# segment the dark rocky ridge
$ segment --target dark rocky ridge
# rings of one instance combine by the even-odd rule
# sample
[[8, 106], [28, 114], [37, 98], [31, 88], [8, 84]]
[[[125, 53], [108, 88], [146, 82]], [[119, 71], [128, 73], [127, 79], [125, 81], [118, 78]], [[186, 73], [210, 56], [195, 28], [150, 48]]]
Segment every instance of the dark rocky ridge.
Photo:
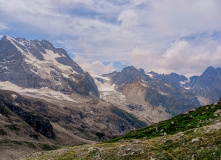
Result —
[[215, 68], [211, 66], [210, 66], [202, 73], [195, 82], [191, 89], [192, 89], [194, 94], [196, 95], [210, 100], [209, 103], [213, 103], [217, 101], [221, 98], [221, 68]]
[[[133, 115], [128, 113], [127, 112], [120, 109], [116, 107], [115, 106], [112, 110], [113, 113], [117, 116], [125, 120], [126, 120], [126, 121], [128, 124], [130, 130], [135, 129], [133, 128], [138, 128], [145, 127], [147, 124], [146, 123], [139, 120]], [[125, 126], [123, 121], [122, 120], [119, 130], [120, 128], [120, 132], [124, 131], [125, 130]]]
[[215, 68], [211, 66], [210, 66], [199, 76], [193, 76], [188, 79], [184, 76], [173, 73], [169, 74], [158, 74], [154, 72], [150, 72], [148, 73], [152, 74], [154, 79], [161, 80], [170, 84], [175, 85], [179, 88], [187, 89], [195, 95], [199, 100], [201, 104], [202, 105], [206, 105], [212, 103], [214, 103], [220, 99], [221, 95], [221, 68]]
[[[11, 38], [5, 35], [0, 42], [0, 81], [8, 81], [22, 87], [31, 88], [37, 88], [48, 87], [54, 90], [59, 91], [70, 94], [70, 93], [75, 92], [80, 93], [78, 94], [88, 95], [92, 94], [99, 97], [99, 93], [93, 79], [89, 74], [84, 72], [79, 65], [72, 60], [64, 49], [54, 47], [49, 41], [44, 40], [40, 41], [36, 40], [30, 40], [19, 38]], [[45, 62], [44, 55], [50, 54], [45, 51], [48, 50], [53, 54], [57, 53], [61, 57], [54, 57], [54, 59], [57, 63], [71, 68], [68, 77], [63, 75], [61, 66], [48, 62], [47, 61], [46, 68], [39, 68], [34, 66], [34, 61]], [[32, 55], [35, 58], [31, 59], [33, 63], [27, 63], [27, 57]], [[44, 77], [40, 73], [40, 69], [48, 70], [49, 73], [44, 73]], [[46, 67], [44, 66], [38, 66], [41, 67]]]
[[145, 74], [143, 70], [138, 70], [134, 67], [132, 66], [128, 66], [130, 67], [127, 67], [123, 69], [122, 70], [122, 71], [117, 73], [113, 75], [112, 80], [113, 83], [119, 86], [123, 84], [128, 84], [133, 82], [142, 80], [147, 81], [152, 79], [147, 75]]
[[[113, 84], [117, 85], [119, 91], [125, 90], [125, 88], [129, 87], [133, 84], [138, 83], [145, 87], [144, 101], [150, 104], [150, 106], [155, 107], [161, 106], [166, 109], [167, 112], [173, 114], [171, 115], [176, 115], [185, 112], [190, 109], [195, 108], [200, 106], [199, 102], [195, 95], [191, 91], [184, 88], [180, 85], [180, 81], [186, 81], [188, 80], [185, 76], [174, 73], [168, 74], [170, 75], [158, 74], [151, 71], [152, 79], [147, 73], [146, 75], [144, 69], [139, 69], [139, 70], [132, 66], [124, 68], [121, 72], [115, 72], [108, 74], [102, 76], [111, 78]], [[128, 104], [128, 106], [138, 106], [142, 104], [133, 104]], [[126, 96], [131, 93], [130, 89], [127, 89]]]
[[171, 84], [176, 85], [176, 87], [180, 87], [180, 82], [189, 80], [185, 77], [185, 76], [174, 73], [166, 74], [159, 74], [152, 72], [149, 73], [153, 74], [153, 76], [155, 79], [163, 81], [165, 84], [165, 82]]
[[[15, 159], [26, 154], [33, 152], [40, 151], [52, 148], [53, 149], [59, 146], [66, 146], [83, 144], [88, 143], [94, 143], [97, 141], [102, 141], [109, 138], [124, 134], [133, 129], [143, 127], [147, 125], [146, 123], [139, 120], [131, 114], [99, 99], [89, 99], [88, 97], [78, 104], [62, 102], [58, 105], [56, 101], [52, 103], [38, 98], [32, 98], [28, 96], [21, 95], [12, 91], [0, 90], [0, 137], [1, 135], [0, 144], [0, 153], [8, 158], [6, 159]], [[15, 152], [16, 149], [17, 148], [19, 152]], [[7, 154], [3, 152], [7, 150]]]
[[[137, 118], [123, 110], [120, 109], [108, 103], [98, 99], [91, 100], [84, 102], [80, 102], [81, 108], [79, 108], [73, 104], [65, 104], [66, 107], [63, 107], [64, 105], [58, 106], [53, 103], [49, 103], [43, 100], [29, 97], [25, 97], [14, 92], [2, 90], [0, 90], [0, 113], [6, 116], [10, 117], [11, 112], [23, 120], [37, 132], [49, 138], [57, 140], [58, 136], [56, 136], [57, 132], [55, 132], [51, 124], [51, 123], [55, 123], [64, 126], [68, 126], [68, 128], [78, 128], [84, 132], [94, 132], [105, 133], [106, 136], [113, 136], [122, 134], [127, 132], [135, 128], [138, 128], [146, 126], [146, 123], [139, 120]], [[99, 128], [99, 125], [102, 125], [102, 128]]]
[[41, 116], [34, 114], [36, 113], [32, 113], [29, 111], [25, 111], [25, 108], [29, 108], [31, 105], [31, 104], [28, 100], [17, 95], [15, 96], [18, 96], [16, 100], [14, 100], [5, 92], [1, 90], [0, 91], [0, 111], [2, 115], [8, 116], [8, 114], [7, 109], [8, 109], [25, 121], [28, 124], [32, 127], [33, 127], [35, 131], [49, 138], [55, 139], [55, 134], [53, 130], [53, 128], [49, 121]]

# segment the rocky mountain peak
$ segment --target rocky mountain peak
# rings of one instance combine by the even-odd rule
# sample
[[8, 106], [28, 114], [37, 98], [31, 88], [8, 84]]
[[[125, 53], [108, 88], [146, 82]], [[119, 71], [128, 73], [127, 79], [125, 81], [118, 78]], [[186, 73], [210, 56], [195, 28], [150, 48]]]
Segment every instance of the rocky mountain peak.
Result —
[[41, 40], [41, 43], [46, 45], [50, 47], [53, 47], [53, 45], [50, 41], [46, 40]]
[[210, 87], [213, 83], [213, 81], [217, 81], [216, 80], [215, 76], [216, 77], [220, 74], [218, 69], [215, 68], [211, 66], [209, 66], [202, 74], [197, 80], [196, 85], [200, 85], [199, 86], [201, 85], [206, 87]]
[[212, 71], [216, 71], [216, 69], [212, 66], [211, 66], [207, 67], [207, 68], [204, 72]]
[[200, 100], [202, 105], [212, 103], [220, 99], [221, 95], [221, 74], [221, 69], [219, 68], [215, 68], [211, 66], [210, 66], [198, 77], [196, 81], [192, 87], [193, 92]]
[[[52, 43], [46, 40], [38, 41], [40, 40], [29, 40], [24, 38], [4, 36], [0, 42], [0, 75], [1, 73], [0, 81], [8, 81], [22, 87], [32, 88], [36, 88], [47, 87], [57, 91], [65, 92], [66, 93], [70, 93], [74, 91], [78, 93], [88, 95], [91, 93], [97, 96], [99, 95], [97, 88], [94, 81], [89, 77], [90, 75], [86, 74], [77, 63], [72, 60], [64, 49], [60, 48], [56, 48]], [[94, 86], [91, 88], [89, 88], [85, 85]]]
[[118, 85], [127, 84], [137, 81], [141, 81], [142, 80], [147, 81], [151, 79], [148, 75], [145, 74], [144, 70], [139, 70], [137, 69], [133, 66], [128, 66], [130, 67], [126, 67], [122, 69], [122, 71], [117, 74], [116, 73], [114, 77], [113, 75], [113, 80], [112, 78], [113, 83]]
[[167, 78], [171, 79], [171, 81], [175, 82], [179, 82], [178, 83], [182, 81], [186, 81], [189, 79], [187, 78], [183, 75], [180, 75], [176, 73], [171, 72], [173, 73], [171, 73], [167, 75], [166, 74]]
[[1, 40], [3, 41], [7, 41], [8, 39], [7, 40], [8, 36], [6, 35], [4, 35]]
[[151, 76], [155, 79], [159, 81], [162, 81], [162, 83], [164, 82], [175, 85], [178, 87], [181, 85], [184, 85], [188, 80], [188, 78], [183, 75], [180, 75], [176, 73], [173, 73], [173, 72], [169, 74], [159, 74], [152, 71], [147, 74]]
[[220, 74], [218, 69], [214, 68], [213, 66], [209, 66], [203, 73], [201, 76], [205, 77], [204, 76], [206, 77], [211, 76], [216, 76], [216, 75]]
[[126, 67], [122, 69], [122, 73], [125, 72], [138, 72], [140, 71], [133, 66], [129, 66], [127, 67]]

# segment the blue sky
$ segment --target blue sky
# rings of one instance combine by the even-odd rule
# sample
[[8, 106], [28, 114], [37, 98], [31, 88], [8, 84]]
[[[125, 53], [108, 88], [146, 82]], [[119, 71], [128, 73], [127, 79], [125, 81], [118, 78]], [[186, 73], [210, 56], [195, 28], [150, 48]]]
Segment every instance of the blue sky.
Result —
[[8, 35], [12, 37], [21, 37], [30, 39], [49, 40], [55, 44], [55, 46], [62, 47], [67, 50], [69, 54], [83, 69], [92, 73], [100, 74], [110, 72], [114, 70], [119, 70], [128, 65], [133, 65], [138, 68], [144, 68], [146, 72], [153, 71], [160, 73], [167, 73], [174, 72], [188, 76], [193, 75], [198, 75], [209, 66], [221, 67], [221, 0], [126, 0], [46, 0], [0, 0], [0, 35]]

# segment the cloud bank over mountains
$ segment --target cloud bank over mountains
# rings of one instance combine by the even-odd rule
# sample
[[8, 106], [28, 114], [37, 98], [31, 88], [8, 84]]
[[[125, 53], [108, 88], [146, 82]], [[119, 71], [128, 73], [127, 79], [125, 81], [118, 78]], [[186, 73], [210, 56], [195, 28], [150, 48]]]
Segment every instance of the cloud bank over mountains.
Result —
[[[94, 73], [102, 74], [103, 72], [115, 69], [114, 62], [118, 62], [143, 68], [148, 71], [155, 70], [153, 71], [164, 73], [176, 72], [182, 74], [189, 75], [201, 73], [208, 65], [221, 66], [220, 60], [221, 42], [221, 2], [218, 0], [197, 0], [193, 1], [189, 0], [138, 0], [134, 1], [130, 0], [124, 0], [120, 1], [112, 0], [60, 0], [38, 0], [28, 1], [22, 0], [18, 1], [14, 0], [0, 0], [0, 35], [8, 34], [15, 37], [17, 32], [21, 38], [21, 36], [29, 38], [34, 34], [37, 38], [48, 39], [65, 48], [79, 64], [84, 64], [86, 70], [93, 70]], [[103, 70], [94, 66], [98, 65], [103, 66]]]

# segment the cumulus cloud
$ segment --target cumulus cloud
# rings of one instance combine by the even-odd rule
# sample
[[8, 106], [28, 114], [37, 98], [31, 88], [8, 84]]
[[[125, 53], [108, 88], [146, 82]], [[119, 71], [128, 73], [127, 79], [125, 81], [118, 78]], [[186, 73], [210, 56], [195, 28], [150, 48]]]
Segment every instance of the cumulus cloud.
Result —
[[[219, 46], [221, 43], [221, 38], [219, 33], [221, 33], [221, 4], [220, 0], [178, 0], [135, 0], [124, 0], [120, 1], [114, 0], [110, 1], [104, 0], [66, 0], [62, 1], [56, 0], [34, 0], [30, 1], [22, 0], [9, 0], [5, 1], [1, 1], [0, 10], [0, 17], [2, 22], [12, 23], [14, 27], [20, 26], [35, 30], [51, 37], [50, 41], [56, 41], [62, 37], [64, 39], [60, 42], [70, 52], [80, 52], [79, 56], [83, 57], [88, 62], [96, 62], [94, 61], [107, 62], [120, 61], [127, 63], [144, 66], [149, 70], [157, 70], [163, 72], [173, 71], [187, 74], [191, 71], [184, 70], [182, 64], [193, 67], [193, 72], [198, 73], [205, 68], [200, 62], [210, 57], [206, 64], [211, 65], [217, 65], [217, 59], [219, 59]], [[204, 33], [206, 37], [195, 38]], [[186, 60], [189, 62], [181, 63], [182, 60]], [[0, 29], [6, 29], [0, 24]], [[198, 68], [195, 64], [198, 64]]]
[[82, 68], [83, 70], [92, 74], [96, 74], [99, 75], [112, 72], [116, 70], [113, 65], [113, 63], [107, 64], [109, 65], [104, 65], [102, 62], [98, 61], [89, 62], [84, 58], [80, 56], [76, 55], [74, 59], [74, 61], [78, 63]]
[[137, 67], [139, 67], [143, 68], [147, 71], [153, 71], [161, 73], [169, 73], [174, 72], [188, 76], [192, 76], [193, 74], [198, 75], [202, 73], [208, 66], [220, 67], [221, 63], [221, 45], [213, 41], [209, 41], [206, 45], [200, 46], [194, 46], [189, 43], [190, 42], [184, 41], [177, 41], [173, 43], [172, 43], [168, 49], [162, 54], [161, 52], [161, 54], [154, 52], [137, 48], [133, 49], [133, 50], [130, 55], [131, 64]]

